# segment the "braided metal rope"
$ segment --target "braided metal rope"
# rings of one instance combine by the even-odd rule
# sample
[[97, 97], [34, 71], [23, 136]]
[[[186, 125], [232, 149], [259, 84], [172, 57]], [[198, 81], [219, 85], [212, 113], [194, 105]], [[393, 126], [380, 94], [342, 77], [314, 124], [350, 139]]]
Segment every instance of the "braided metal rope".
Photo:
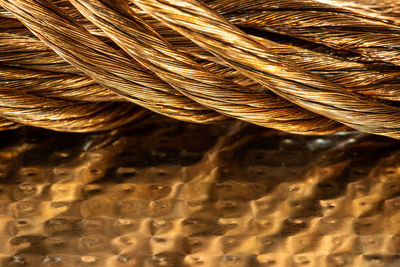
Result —
[[149, 110], [171, 117], [189, 122], [210, 123], [233, 118], [260, 125], [298, 134], [328, 134], [353, 128], [364, 132], [400, 138], [400, 16], [397, 12], [400, 1], [335, 0], [210, 0], [203, 2], [195, 0], [0, 0], [0, 111], [0, 129], [11, 129], [23, 124], [63, 131], [95, 131], [111, 129], [139, 118]]

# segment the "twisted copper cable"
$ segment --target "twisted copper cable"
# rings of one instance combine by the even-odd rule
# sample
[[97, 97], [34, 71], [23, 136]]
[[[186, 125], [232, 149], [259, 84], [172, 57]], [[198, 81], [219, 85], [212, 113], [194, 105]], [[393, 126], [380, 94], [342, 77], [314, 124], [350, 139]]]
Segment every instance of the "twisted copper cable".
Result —
[[[383, 64], [366, 64], [353, 61], [347, 57], [345, 58], [320, 51], [316, 51], [311, 48], [300, 47], [295, 44], [284, 44], [254, 36], [254, 37], [272, 52], [285, 57], [289, 61], [294, 62], [304, 68], [333, 82], [338, 83], [343, 86], [348, 90], [359, 94], [368, 96], [372, 95], [377, 99], [385, 99], [395, 101], [399, 100], [398, 85], [398, 81], [399, 69], [389, 67]], [[196, 57], [222, 64], [226, 67], [231, 68], [221, 60], [215, 57], [206, 50], [197, 46], [187, 38], [173, 33], [166, 25], [155, 20], [142, 11], [140, 15], [145, 16], [144, 20], [170, 43], [180, 51]], [[227, 6], [235, 6], [239, 3], [245, 6], [246, 2], [242, 2], [236, 1], [229, 5], [229, 1], [225, 1]], [[220, 12], [223, 12], [224, 6], [215, 5], [215, 9]], [[136, 12], [140, 12], [140, 10], [135, 9]]]
[[[255, 123], [288, 131], [300, 133], [313, 132], [317, 131], [323, 133], [328, 133], [344, 128], [338, 124], [321, 117], [316, 116], [291, 104], [290, 102], [278, 101], [271, 94], [258, 94], [252, 91], [250, 96], [252, 103], [243, 103], [244, 107], [240, 107], [240, 103], [234, 103], [235, 99], [241, 100], [250, 97], [238, 89], [239, 87], [228, 81], [218, 78], [217, 76], [213, 77], [212, 73], [201, 73], [198, 69], [202, 67], [194, 62], [187, 64], [188, 59], [183, 58], [183, 63], [178, 71], [188, 76], [192, 73], [197, 71], [196, 77], [204, 76], [205, 82], [199, 82], [199, 78], [190, 84], [191, 92], [195, 92], [194, 89], [199, 87], [197, 95], [192, 96], [200, 103], [216, 110], [223, 114], [242, 119]], [[182, 90], [189, 88], [187, 83], [191, 81], [182, 75], [181, 80], [182, 86], [176, 86]], [[226, 100], [216, 97], [217, 90], [222, 91], [219, 95], [226, 96], [231, 92], [236, 94], [236, 96], [232, 95]], [[196, 68], [188, 69], [185, 65], [195, 64]], [[174, 58], [179, 57], [179, 55], [171, 50], [169, 54], [173, 54]], [[208, 97], [200, 94], [206, 92], [206, 89], [210, 92]], [[162, 69], [156, 69], [155, 73], [160, 76]], [[129, 35], [122, 44], [129, 44]], [[115, 29], [121, 28], [114, 19]], [[153, 63], [162, 63], [159, 58], [153, 57], [157, 60]], [[179, 61], [175, 61], [174, 65], [175, 69], [179, 65]], [[147, 53], [156, 54], [157, 50], [155, 49]], [[224, 90], [229, 87], [234, 88], [230, 91]], [[122, 40], [120, 34], [116, 40]], [[141, 58], [146, 60], [146, 54]], [[134, 36], [132, 33], [131, 37], [133, 41]], [[147, 66], [143, 61], [139, 61], [143, 64]], [[209, 84], [213, 81], [215, 85]], [[262, 98], [263, 101], [257, 100]], [[169, 80], [172, 85], [174, 83]], [[133, 26], [130, 31], [133, 31]], [[163, 45], [161, 40], [161, 47]], [[212, 88], [206, 88], [207, 86]]]
[[224, 119], [222, 116], [177, 93], [176, 90], [147, 72], [140, 66], [132, 60], [128, 59], [88, 32], [60, 9], [48, 1], [2, 1], [1, 4], [12, 12], [37, 36], [64, 59], [85, 73], [94, 80], [105, 87], [119, 93], [133, 102], [156, 112], [178, 119], [195, 122], [206, 122]]
[[[7, 32], [0, 32], [0, 47], [1, 51], [0, 56], [0, 63], [4, 65], [28, 69], [72, 73], [81, 73], [81, 72], [66, 62], [38, 39], [29, 32], [26, 28], [23, 28], [13, 32], [7, 28]], [[9, 19], [7, 20], [0, 18], [0, 22], [2, 21], [8, 23]]]
[[400, 45], [400, 28], [375, 19], [365, 18], [338, 7], [330, 5], [318, 0], [312, 1], [300, 1], [292, 0], [288, 1], [264, 0], [252, 0], [248, 1], [240, 0], [234, 5], [227, 5], [232, 2], [228, 0], [217, 0], [210, 3], [210, 7], [219, 6], [226, 7], [218, 11], [225, 17], [238, 26], [266, 29], [286, 34], [339, 49], [344, 49], [358, 53], [368, 60], [379, 60], [388, 62], [399, 65]]
[[[143, 65], [152, 71], [163, 80], [171, 85], [183, 94], [201, 104], [217, 111], [222, 114], [254, 123], [287, 131], [296, 132], [322, 131], [331, 132], [336, 130], [339, 125], [294, 106], [289, 102], [279, 100], [273, 95], [249, 90], [210, 72], [199, 64], [175, 50], [155, 32], [141, 19], [133, 14], [127, 14], [128, 10], [123, 6], [119, 6], [107, 1], [96, 1], [76, 0], [72, 2], [80, 12], [105, 32], [122, 48], [130, 55]], [[309, 124], [304, 124], [305, 120], [309, 120]], [[315, 124], [318, 128], [311, 127]], [[149, 53], [153, 56], [148, 57]]]
[[[377, 98], [396, 100], [400, 99], [397, 89], [399, 71], [389, 69], [385, 71], [376, 67], [346, 60], [329, 55], [289, 45], [280, 44], [275, 42], [266, 42], [262, 38], [258, 38], [258, 41], [262, 42], [273, 52], [284, 56], [289, 60], [294, 62], [304, 68], [324, 77], [333, 82], [339, 83], [360, 94], [372, 95]], [[0, 61], [4, 64], [11, 66], [15, 66], [26, 69], [35, 69], [71, 73], [81, 73], [80, 71], [67, 63], [39, 40], [25, 32], [24, 33], [14, 34], [4, 33], [0, 33]], [[203, 48], [195, 49], [186, 41], [183, 45], [176, 42], [174, 38], [169, 38], [169, 41], [182, 52], [214, 61], [219, 60], [210, 54], [203, 56], [206, 52]], [[155, 28], [157, 32], [166, 30], [164, 29]], [[12, 40], [8, 36], [13, 36]], [[80, 95], [77, 91], [76, 95]]]
[[0, 86], [0, 112], [2, 117], [23, 124], [34, 126], [44, 126], [49, 129], [64, 131], [70, 131], [79, 132], [108, 130], [132, 121], [143, 115], [145, 111], [130, 103], [97, 103], [75, 102], [38, 97], [25, 93], [16, 91], [4, 86]]
[[[227, 116], [286, 131], [304, 134], [325, 134], [347, 129], [343, 124], [362, 131], [399, 138], [398, 86], [400, 70], [397, 66], [397, 39], [398, 27], [395, 19], [387, 20], [384, 15], [373, 18], [374, 9], [359, 9], [357, 5], [340, 7], [337, 0], [332, 4], [316, 0], [294, 1], [241, 1], [219, 0], [207, 1], [208, 6], [195, 1], [159, 0], [141, 1], [80, 0], [60, 1], [0, 0], [0, 21], [0, 84], [4, 91], [3, 109], [0, 109], [0, 117], [21, 123], [65, 131], [88, 131], [110, 129], [123, 122], [113, 124], [110, 116], [101, 127], [95, 121], [106, 114], [108, 105], [114, 102], [129, 101], [168, 116], [192, 122], [209, 122], [223, 120]], [[58, 104], [65, 116], [51, 116], [46, 106], [49, 102], [55, 111]], [[69, 119], [78, 120], [78, 110], [88, 122], [87, 127], [82, 127], [83, 118], [78, 124], [70, 123]], [[20, 108], [23, 103], [34, 103], [34, 109]], [[94, 112], [96, 105], [104, 105], [104, 111]], [[363, 27], [364, 31], [356, 31], [353, 27]], [[346, 38], [354, 43], [344, 45]], [[10, 123], [0, 121], [0, 127]], [[336, 41], [338, 30], [342, 36]], [[75, 105], [81, 109], [71, 109]]]
[[36, 96], [64, 100], [95, 102], [103, 102], [114, 101], [121, 102], [126, 100], [119, 95], [111, 91], [100, 86], [87, 76], [65, 73], [58, 73], [6, 67], [0, 65], [0, 85], [11, 87], [15, 90], [31, 94]]
[[22, 125], [19, 124], [12, 121], [6, 120], [8, 119], [2, 118], [0, 116], [0, 131], [2, 131], [16, 129], [22, 126]]
[[[398, 72], [392, 70], [387, 72], [377, 71], [372, 70], [367, 66], [353, 62], [346, 61], [327, 55], [313, 51], [285, 45], [269, 42], [262, 42], [272, 51], [279, 54], [284, 54], [289, 60], [293, 60], [298, 64], [308, 70], [313, 70], [317, 71], [316, 67], [319, 67], [317, 74], [327, 77], [333, 81], [341, 83], [347, 86], [351, 83], [357, 83], [358, 86], [362, 86], [359, 90], [353, 87], [350, 89], [357, 91], [361, 94], [365, 91], [375, 90], [371, 86], [365, 87], [370, 84], [378, 85], [377, 81], [382, 80], [386, 81], [390, 78], [393, 82], [398, 74]], [[50, 50], [38, 40], [30, 36], [31, 40], [28, 46], [24, 41], [28, 36], [24, 36], [22, 43], [19, 43], [17, 39], [13, 39], [11, 49], [19, 46], [21, 50], [25, 48], [33, 51], [35, 46], [41, 50], [48, 52]], [[34, 59], [40, 59], [39, 64], [30, 66], [38, 66], [42, 68], [45, 66], [50, 66], [54, 57], [58, 58], [57, 63], [64, 62], [54, 54], [46, 57], [40, 58], [38, 53], [32, 55]], [[392, 99], [396, 98], [393, 94], [397, 91], [390, 89], [398, 84], [379, 84], [379, 87], [386, 86], [388, 93], [388, 98]], [[186, 49], [191, 45], [186, 42], [181, 49]], [[172, 42], [174, 46], [180, 46], [172, 38]], [[156, 28], [157, 32], [165, 31], [165, 27], [162, 29]], [[63, 69], [57, 69], [63, 72], [69, 72], [69, 70]], [[9, 42], [4, 37], [0, 42]], [[199, 56], [202, 53], [200, 52], [191, 54]], [[381, 92], [381, 97], [385, 98], [384, 92]], [[25, 59], [25, 54], [18, 56]], [[73, 69], [73, 72], [79, 72], [79, 70]], [[259, 41], [264, 41], [263, 39], [259, 38]], [[49, 62], [43, 62], [47, 59]], [[70, 68], [73, 67], [67, 64]], [[192, 49], [189, 53], [194, 51]]]
[[325, 2], [333, 7], [344, 10], [353, 12], [359, 16], [369, 18], [375, 20], [379, 20], [388, 23], [396, 25], [400, 25], [400, 2], [397, 0], [335, 0], [330, 0]]
[[[399, 137], [399, 108], [370, 101], [352, 94], [345, 94], [340, 86], [331, 83], [299, 68], [267, 50], [264, 46], [250, 37], [200, 2], [188, 0], [182, 1], [134, 0], [137, 5], [155, 17], [192, 40], [200, 46], [209, 50], [235, 68], [243, 74], [256, 81], [285, 98], [301, 106], [318, 113], [341, 122], [353, 128], [372, 133], [388, 135], [394, 137]], [[228, 45], [229, 49], [225, 49]]]

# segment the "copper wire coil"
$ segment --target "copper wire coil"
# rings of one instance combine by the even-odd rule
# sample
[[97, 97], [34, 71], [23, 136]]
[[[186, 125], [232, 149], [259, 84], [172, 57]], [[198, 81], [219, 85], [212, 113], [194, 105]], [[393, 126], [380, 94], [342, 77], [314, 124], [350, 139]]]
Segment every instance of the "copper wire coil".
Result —
[[196, 0], [129, 0], [112, 1], [106, 0], [18, 1], [0, 0], [0, 82], [2, 97], [0, 108], [0, 130], [29, 125], [61, 131], [98, 131], [115, 128], [141, 117], [144, 112], [134, 105], [183, 121], [202, 123], [216, 123], [232, 118], [263, 126], [299, 134], [329, 134], [352, 129], [395, 138], [400, 138], [399, 77], [400, 24], [397, 11], [400, 1], [329, 1], [309, 0], [305, 1], [257, 0], [211, 0], [203, 2]]

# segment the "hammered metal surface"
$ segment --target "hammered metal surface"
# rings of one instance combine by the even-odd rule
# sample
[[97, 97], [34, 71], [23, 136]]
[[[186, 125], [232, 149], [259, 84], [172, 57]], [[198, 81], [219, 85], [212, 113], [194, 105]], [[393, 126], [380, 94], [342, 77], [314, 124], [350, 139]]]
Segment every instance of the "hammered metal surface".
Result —
[[400, 266], [400, 141], [356, 133], [319, 137], [290, 135], [235, 122], [223, 125], [193, 125], [156, 117], [139, 124], [111, 132], [87, 135], [58, 133], [30, 128], [0, 133], [0, 254], [2, 266], [225, 266], [237, 267], [252, 266]]

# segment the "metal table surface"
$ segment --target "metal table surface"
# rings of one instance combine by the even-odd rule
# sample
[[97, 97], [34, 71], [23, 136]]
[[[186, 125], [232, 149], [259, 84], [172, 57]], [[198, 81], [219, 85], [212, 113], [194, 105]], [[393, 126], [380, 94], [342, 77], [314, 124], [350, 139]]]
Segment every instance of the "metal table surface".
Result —
[[0, 133], [0, 241], [0, 255], [2, 266], [279, 266], [400, 266], [400, 141], [354, 132], [329, 136], [296, 136], [235, 122], [218, 125], [200, 125], [184, 123], [155, 116], [133, 125], [110, 132], [90, 134], [61, 133], [31, 128], [26, 128]]

